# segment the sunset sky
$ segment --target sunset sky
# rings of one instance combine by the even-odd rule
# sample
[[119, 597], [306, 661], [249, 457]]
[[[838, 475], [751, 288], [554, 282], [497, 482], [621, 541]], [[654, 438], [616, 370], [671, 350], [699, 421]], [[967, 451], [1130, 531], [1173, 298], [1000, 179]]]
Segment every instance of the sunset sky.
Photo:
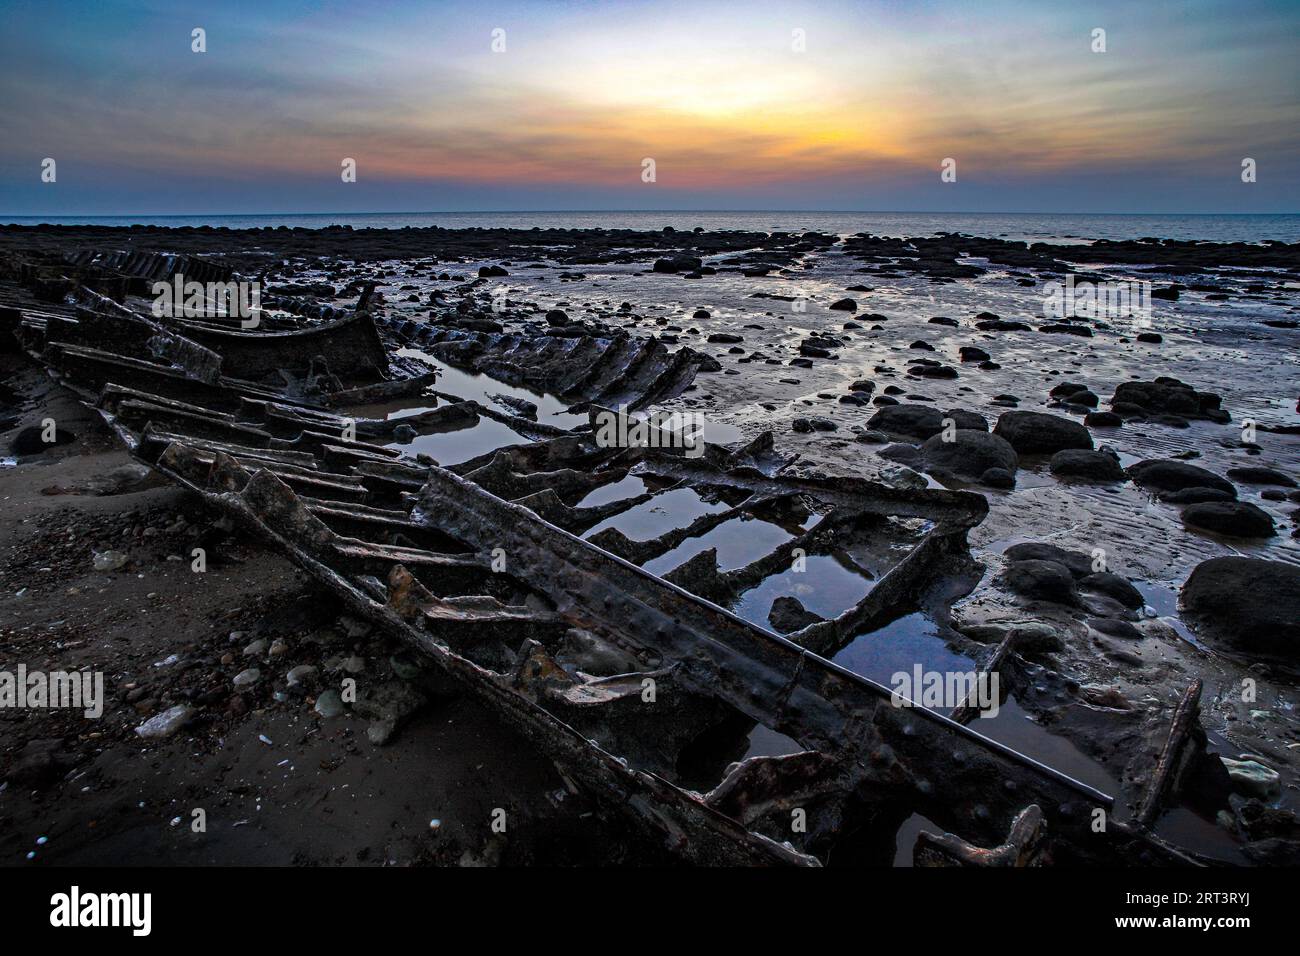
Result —
[[[167, 214], [576, 209], [794, 209], [1099, 212], [1300, 212], [1300, 3], [1292, 2], [910, 2], [472, 2], [110, 2], [0, 2], [0, 215]], [[940, 161], [957, 160], [957, 183], [940, 182]], [[1241, 183], [1242, 158], [1256, 159], [1258, 182]], [[357, 183], [340, 181], [342, 158], [357, 160]], [[190, 52], [194, 27], [206, 29], [207, 53]], [[57, 161], [57, 183], [41, 183], [43, 158]], [[1106, 53], [1091, 52], [1092, 29], [1106, 29]], [[642, 159], [655, 159], [657, 182], [642, 183]], [[504, 29], [506, 52], [492, 52], [492, 30]], [[793, 30], [804, 30], [806, 51], [792, 50]]]

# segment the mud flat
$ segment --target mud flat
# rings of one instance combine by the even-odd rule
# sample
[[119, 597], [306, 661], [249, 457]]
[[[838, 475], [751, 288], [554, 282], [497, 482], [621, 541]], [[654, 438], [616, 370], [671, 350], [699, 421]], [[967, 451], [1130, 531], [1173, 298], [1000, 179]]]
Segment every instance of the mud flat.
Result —
[[[0, 228], [0, 337], [6, 339], [2, 486], [12, 533], [4, 579], [6, 661], [106, 671], [111, 705], [95, 728], [54, 711], [5, 712], [5, 814], [14, 864], [48, 818], [73, 859], [113, 852], [190, 861], [599, 862], [665, 859], [761, 863], [1297, 863], [1300, 410], [1300, 249], [1282, 243], [1104, 242], [1055, 246], [951, 235], [920, 238], [686, 231]], [[447, 811], [408, 805], [410, 774], [388, 776], [411, 820], [393, 848], [361, 808], [321, 824], [329, 852], [304, 850], [301, 830], [394, 760], [418, 777], [424, 746], [437, 746]], [[259, 330], [150, 318], [151, 284], [176, 276], [260, 281], [267, 310]], [[701, 459], [596, 447], [590, 416], [620, 407], [701, 413], [709, 446]], [[951, 700], [905, 732], [878, 687], [917, 664], [929, 673], [997, 673], [1001, 690], [996, 717]], [[1064, 281], [1146, 285], [1150, 308], [1135, 315], [1043, 314], [1045, 288]], [[211, 803], [229, 838], [193, 845], [170, 821]], [[677, 709], [639, 714], [628, 677], [657, 680]], [[576, 581], [647, 610], [620, 618], [573, 597]], [[872, 763], [844, 736], [867, 716], [893, 764]], [[200, 576], [187, 569], [196, 541], [234, 559]], [[497, 545], [527, 559], [504, 576], [477, 563]], [[335, 707], [331, 691], [353, 672], [369, 696]], [[496, 807], [526, 822], [501, 841], [489, 826]], [[104, 809], [91, 836], [75, 806], [99, 793]], [[135, 729], [180, 714], [162, 741]], [[816, 673], [823, 683], [796, 704], [788, 691]], [[790, 808], [809, 807], [807, 831], [790, 833]], [[1015, 778], [1022, 797], [1000, 800], [995, 780]], [[1086, 836], [1095, 809], [1109, 822], [1104, 839]], [[139, 813], [108, 813], [137, 787]], [[727, 648], [706, 668], [698, 647]], [[67, 440], [40, 440], [48, 418]], [[665, 818], [695, 841], [665, 837]]]

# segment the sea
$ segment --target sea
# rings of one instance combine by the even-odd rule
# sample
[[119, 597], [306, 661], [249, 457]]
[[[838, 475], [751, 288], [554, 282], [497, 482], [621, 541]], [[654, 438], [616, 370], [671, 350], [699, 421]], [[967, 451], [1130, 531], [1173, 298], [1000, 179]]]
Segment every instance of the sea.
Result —
[[921, 237], [941, 233], [957, 233], [1017, 241], [1067, 243], [1100, 239], [1123, 240], [1150, 238], [1228, 242], [1300, 242], [1300, 214], [1155, 214], [859, 212], [779, 211], [573, 211], [527, 212], [484, 211], [480, 212], [407, 212], [226, 215], [0, 216], [2, 224], [206, 226], [240, 229], [286, 226], [318, 229], [332, 225], [392, 229], [438, 226], [446, 228], [541, 228], [662, 230], [665, 226], [687, 231], [694, 229], [800, 232], [811, 231], [837, 235], [872, 234], [880, 236]]

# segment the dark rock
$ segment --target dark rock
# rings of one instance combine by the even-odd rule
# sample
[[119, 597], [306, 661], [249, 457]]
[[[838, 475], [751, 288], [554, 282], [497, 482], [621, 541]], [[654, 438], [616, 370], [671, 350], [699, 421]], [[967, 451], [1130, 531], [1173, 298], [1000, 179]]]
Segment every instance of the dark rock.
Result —
[[657, 259], [652, 268], [653, 273], [674, 273], [698, 271], [702, 266], [702, 260], [696, 257], [684, 256], [675, 256]]
[[992, 468], [985, 472], [979, 479], [980, 483], [990, 488], [1003, 489], [1010, 489], [1015, 487], [1015, 476], [1012, 472], [999, 468]]
[[973, 346], [964, 346], [959, 349], [960, 358], [962, 362], [981, 362], [988, 361], [990, 357], [989, 353], [981, 348]]
[[1095, 572], [1080, 578], [1079, 586], [1085, 590], [1101, 594], [1111, 598], [1126, 608], [1135, 610], [1144, 606], [1145, 600], [1141, 592], [1122, 576], [1109, 572]]
[[1018, 467], [1018, 457], [1012, 446], [1003, 439], [986, 431], [957, 428], [951, 434], [953, 441], [946, 441], [944, 432], [933, 436], [920, 445], [921, 457], [924, 469], [937, 476], [977, 482], [989, 469], [999, 469], [1013, 475]]
[[1060, 604], [1075, 605], [1079, 602], [1073, 575], [1065, 565], [1050, 560], [1025, 560], [1011, 562], [1002, 574], [1002, 581], [1008, 589], [1023, 597]]
[[54, 441], [48, 443], [43, 440], [44, 428], [36, 426], [28, 426], [17, 433], [10, 441], [10, 450], [12, 454], [19, 456], [40, 454], [57, 446], [72, 443], [76, 438], [75, 434], [66, 428], [56, 427], [54, 433]]
[[900, 404], [882, 408], [868, 420], [866, 427], [892, 434], [903, 435], [918, 439], [926, 439], [939, 433], [943, 428], [943, 415], [936, 409], [925, 405], [913, 404]]
[[1235, 499], [1236, 493], [1235, 487], [1223, 478], [1203, 468], [1183, 462], [1169, 459], [1152, 459], [1136, 463], [1128, 469], [1129, 476], [1139, 485], [1160, 492], [1176, 492], [1192, 488], [1207, 488], [1219, 490]]
[[1087, 428], [1077, 422], [1056, 415], [1026, 411], [1008, 411], [999, 416], [994, 433], [1004, 438], [1020, 453], [1052, 453], [1066, 449], [1093, 449], [1092, 437]]
[[826, 620], [815, 613], [808, 611], [795, 596], [782, 596], [775, 599], [768, 615], [769, 622], [778, 633], [787, 634], [800, 630], [809, 625]]
[[1068, 550], [1055, 545], [1039, 542], [1026, 542], [1011, 546], [1003, 555], [1009, 561], [1049, 561], [1061, 564], [1068, 568], [1075, 577], [1081, 578], [1094, 573], [1091, 558], [1082, 552]]
[[1084, 425], [1092, 427], [1121, 427], [1123, 423], [1123, 419], [1118, 415], [1112, 412], [1096, 411], [1087, 414], [1084, 419]]
[[1050, 470], [1054, 475], [1098, 482], [1114, 482], [1126, 480], [1126, 475], [1120, 463], [1118, 455], [1111, 449], [1092, 450], [1074, 449], [1066, 449], [1054, 454], [1050, 461]]
[[1235, 493], [1229, 493], [1217, 488], [1197, 487], [1190, 487], [1170, 492], [1159, 492], [1158, 495], [1162, 501], [1171, 504], [1185, 505], [1206, 502], [1225, 502], [1235, 500]]
[[1134, 417], [1134, 411], [1143, 416], [1169, 415], [1181, 418], [1203, 418], [1220, 423], [1227, 422], [1230, 416], [1220, 408], [1221, 398], [1215, 394], [1198, 392], [1192, 387], [1174, 378], [1159, 377], [1150, 382], [1126, 381], [1117, 386], [1110, 403], [1113, 411], [1127, 417]]
[[1273, 485], [1291, 488], [1297, 487], [1297, 482], [1287, 475], [1277, 470], [1265, 467], [1239, 467], [1228, 469], [1227, 476], [1234, 481], [1250, 484], [1267, 485]]
[[1223, 502], [1202, 502], [1189, 505], [1182, 513], [1183, 522], [1190, 527], [1227, 536], [1246, 538], [1266, 538], [1276, 535], [1274, 524], [1269, 514], [1253, 504], [1235, 501]]
[[1242, 651], [1281, 655], [1300, 663], [1300, 567], [1284, 562], [1234, 556], [1210, 559], [1198, 565], [1183, 586], [1181, 594], [1184, 611], [1189, 620], [1208, 636]]
[[832, 310], [853, 312], [857, 311], [857, 302], [851, 298], [844, 298], [830, 304], [828, 308]]

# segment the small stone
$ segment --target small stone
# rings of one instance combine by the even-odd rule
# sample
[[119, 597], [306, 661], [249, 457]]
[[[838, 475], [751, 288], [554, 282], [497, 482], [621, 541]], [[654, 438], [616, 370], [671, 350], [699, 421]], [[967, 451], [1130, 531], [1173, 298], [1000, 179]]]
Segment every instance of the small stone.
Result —
[[145, 739], [163, 739], [171, 736], [183, 726], [193, 713], [193, 709], [184, 705], [176, 705], [161, 713], [150, 718], [135, 728], [136, 734]]
[[232, 682], [235, 687], [240, 688], [250, 686], [256, 683], [261, 678], [260, 670], [256, 668], [250, 668], [240, 672], [234, 677]]
[[337, 690], [331, 689], [323, 692], [318, 696], [314, 708], [315, 713], [322, 717], [327, 719], [339, 716], [344, 712], [344, 706], [341, 696]]
[[94, 570], [100, 572], [106, 572], [120, 569], [127, 563], [128, 557], [119, 551], [111, 550], [95, 553], [92, 561]]

